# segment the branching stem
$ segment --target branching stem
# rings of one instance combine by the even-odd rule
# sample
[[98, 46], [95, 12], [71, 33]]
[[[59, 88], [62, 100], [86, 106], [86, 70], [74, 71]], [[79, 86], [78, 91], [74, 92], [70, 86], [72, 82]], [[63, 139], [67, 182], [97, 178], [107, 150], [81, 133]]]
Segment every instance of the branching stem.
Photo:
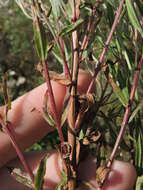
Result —
[[114, 147], [109, 160], [110, 160], [107, 165], [109, 167], [110, 167], [117, 151], [119, 145], [125, 130], [126, 126], [127, 125], [131, 110], [131, 107], [133, 103], [135, 93], [137, 86], [139, 75], [139, 71], [140, 73], [141, 66], [143, 62], [143, 55], [141, 55], [141, 58], [140, 58], [138, 66], [134, 75], [134, 77], [132, 86], [130, 96], [129, 102], [127, 107], [126, 108], [122, 123], [120, 131], [118, 136]]
[[[126, 108], [122, 123], [120, 131], [116, 140], [116, 142], [113, 149], [108, 162], [107, 163], [106, 167], [109, 168], [111, 168], [112, 163], [114, 159], [116, 153], [120, 144], [122, 138], [124, 134], [126, 127], [126, 126], [128, 122], [131, 111], [131, 107], [133, 103], [135, 92], [136, 90], [139, 77], [139, 75], [143, 61], [143, 55], [141, 55], [138, 65], [138, 66], [134, 75], [133, 84], [131, 90], [129, 102]], [[109, 170], [104, 177], [103, 181], [102, 182], [101, 187], [102, 187], [107, 178], [110, 171], [111, 170]]]
[[[48, 70], [46, 63], [46, 60], [44, 59], [43, 58], [42, 62], [44, 73], [44, 75], [46, 82], [48, 90], [49, 98], [51, 106], [51, 110], [54, 117], [57, 128], [61, 142], [62, 143], [64, 143], [64, 137], [63, 135], [61, 126], [57, 110], [54, 96], [53, 91], [51, 84], [51, 83]], [[40, 27], [39, 20], [36, 14], [34, 5], [34, 1], [30, 1], [32, 2], [32, 9], [34, 17], [34, 21], [37, 27], [38, 31], [40, 35], [41, 41], [42, 39]]]
[[87, 93], [91, 93], [90, 92], [94, 84], [94, 80], [95, 80], [98, 74], [101, 69], [102, 62], [104, 61], [104, 57], [106, 53], [112, 37], [118, 23], [118, 20], [120, 16], [125, 0], [121, 0], [118, 8], [116, 14], [113, 24], [107, 39], [105, 45], [105, 47], [104, 47], [102, 52], [100, 56], [98, 64], [94, 71], [93, 79], [92, 80], [87, 91]]

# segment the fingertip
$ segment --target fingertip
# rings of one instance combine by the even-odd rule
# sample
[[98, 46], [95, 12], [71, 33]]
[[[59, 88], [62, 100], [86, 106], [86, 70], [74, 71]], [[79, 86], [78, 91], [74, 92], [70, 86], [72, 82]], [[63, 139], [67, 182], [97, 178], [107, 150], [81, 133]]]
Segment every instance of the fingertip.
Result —
[[103, 187], [103, 190], [115, 190], [113, 189], [120, 190], [131, 190], [135, 182], [136, 178], [136, 171], [133, 165], [129, 163], [115, 160], [113, 163], [111, 171]]
[[[87, 72], [85, 70], [79, 69], [78, 85], [78, 90], [79, 94], [81, 94], [86, 92], [89, 86], [92, 79], [92, 76]], [[93, 86], [92, 90], [94, 91], [95, 90]]]

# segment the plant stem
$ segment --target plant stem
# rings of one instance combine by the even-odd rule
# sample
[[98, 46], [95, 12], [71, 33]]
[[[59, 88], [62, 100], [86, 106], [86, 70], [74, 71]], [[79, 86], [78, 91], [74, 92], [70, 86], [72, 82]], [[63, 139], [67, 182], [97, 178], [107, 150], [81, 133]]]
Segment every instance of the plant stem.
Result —
[[118, 20], [122, 10], [125, 0], [121, 0], [118, 8], [116, 14], [112, 27], [106, 41], [105, 46], [106, 47], [104, 47], [99, 59], [97, 67], [95, 68], [93, 78], [91, 82], [87, 91], [87, 93], [91, 93], [90, 92], [94, 84], [94, 80], [95, 80], [98, 74], [101, 69], [102, 62], [104, 61], [104, 57], [106, 53], [112, 37], [116, 27], [118, 23]]
[[79, 57], [80, 62], [82, 59], [83, 52], [85, 49], [87, 45], [88, 41], [88, 36], [91, 28], [92, 20], [92, 16], [90, 16], [89, 21], [87, 27], [87, 29], [84, 36], [81, 47]]
[[[36, 2], [38, 6], [39, 11], [44, 19], [48, 26], [50, 31], [51, 31], [51, 35], [52, 34], [55, 41], [59, 49], [63, 60], [64, 66], [64, 72], [67, 76], [68, 74], [68, 76], [71, 81], [71, 76], [68, 66], [65, 54], [64, 45], [64, 44], [63, 40], [61, 36], [60, 35], [59, 39], [52, 27], [51, 23], [49, 19], [45, 14], [41, 8], [37, 0], [36, 1]], [[57, 29], [59, 30], [59, 27], [58, 18], [56, 18]]]
[[75, 0], [71, 0], [73, 1], [73, 18], [72, 19], [73, 23], [76, 22], [77, 18], [76, 13], [76, 4]]
[[59, 135], [61, 142], [62, 143], [64, 143], [64, 137], [62, 131], [62, 130], [59, 119], [58, 115], [55, 101], [53, 92], [50, 79], [49, 74], [47, 67], [46, 62], [44, 59], [42, 62], [44, 73], [44, 75], [46, 82], [48, 90], [49, 98], [51, 106], [52, 111], [56, 124]]
[[87, 46], [88, 42], [88, 38], [91, 28], [91, 27], [93, 20], [93, 16], [95, 16], [97, 8], [99, 4], [99, 2], [98, 0], [93, 8], [92, 13], [92, 14], [89, 18], [89, 19], [86, 31], [81, 45], [79, 57], [79, 61], [82, 61], [82, 56], [83, 52]]
[[20, 148], [20, 147], [16, 141], [16, 140], [12, 131], [13, 130], [11, 126], [9, 128], [10, 123], [6, 122], [6, 125], [4, 122], [0, 114], [0, 122], [4, 131], [7, 133], [10, 138], [12, 144], [15, 149], [16, 152], [18, 156], [26, 171], [29, 175], [31, 179], [33, 184], [34, 184], [34, 176], [32, 171], [28, 163], [25, 159], [23, 154]]
[[76, 15], [76, 19], [78, 19], [80, 15], [80, 6], [81, 0], [77, 0], [77, 6]]
[[59, 42], [60, 50], [62, 57], [64, 65], [64, 73], [69, 76], [70, 81], [72, 81], [71, 75], [69, 70], [66, 58], [65, 53], [64, 46], [64, 42], [61, 36], [59, 38]]
[[[71, 176], [68, 181], [68, 186], [69, 190], [75, 190], [76, 186], [76, 138], [75, 131], [76, 113], [76, 103], [77, 87], [78, 71], [79, 65], [79, 61], [78, 44], [78, 34], [76, 30], [72, 33], [73, 51], [73, 67], [72, 80], [72, 84], [70, 96], [70, 104], [68, 120], [69, 127], [68, 134], [68, 143], [70, 144], [71, 148], [70, 160], [71, 162], [70, 166], [71, 170]], [[72, 23], [76, 22], [77, 18], [76, 17], [76, 7], [75, 0], [73, 0], [73, 14]]]
[[[62, 143], [64, 143], [64, 137], [63, 135], [61, 126], [60, 121], [59, 119], [57, 110], [55, 101], [53, 91], [51, 84], [51, 83], [48, 70], [45, 59], [43, 59], [42, 62], [44, 73], [44, 75], [46, 82], [48, 90], [49, 98], [51, 106], [51, 110], [54, 117], [58, 132], [61, 142]], [[32, 3], [32, 9], [34, 17], [34, 20], [37, 27], [38, 31], [40, 35], [41, 40], [42, 42], [41, 32], [40, 27], [39, 20], [36, 14], [34, 5], [34, 1], [33, 0], [31, 1]]]
[[33, 184], [34, 184], [34, 176], [32, 171], [28, 163], [25, 159], [23, 154], [20, 148], [20, 147], [16, 141], [15, 136], [15, 131], [14, 131], [12, 126], [10, 126], [11, 123], [9, 122], [7, 118], [9, 109], [9, 99], [8, 101], [9, 97], [8, 93], [7, 84], [8, 75], [6, 72], [2, 83], [2, 90], [4, 98], [5, 106], [4, 116], [2, 117], [0, 114], [0, 122], [2, 126], [3, 130], [4, 131], [5, 131], [10, 138], [12, 144], [15, 149], [16, 152], [25, 169], [29, 175], [31, 179]]
[[[59, 46], [61, 55], [63, 60], [64, 66], [64, 72], [66, 76], [67, 74], [71, 82], [72, 80], [72, 79], [69, 69], [68, 64], [66, 58], [64, 46], [64, 42], [62, 36], [59, 36], [58, 41]], [[56, 22], [57, 29], [59, 32], [59, 21], [57, 17]]]
[[[113, 149], [108, 162], [107, 163], [106, 167], [109, 168], [111, 168], [112, 163], [114, 159], [116, 153], [120, 144], [122, 138], [124, 134], [126, 127], [126, 126], [128, 122], [131, 111], [131, 107], [133, 103], [135, 92], [136, 90], [139, 77], [139, 75], [143, 61], [143, 55], [141, 55], [141, 57], [139, 61], [138, 66], [134, 75], [133, 84], [131, 90], [129, 102], [126, 108], [122, 123], [120, 131], [116, 140], [116, 142]], [[107, 178], [110, 171], [111, 170], [109, 170], [104, 177], [104, 178], [102, 182], [101, 187], [102, 187]]]
[[139, 74], [143, 60], [143, 56], [142, 54], [137, 68], [134, 76], [133, 83], [131, 90], [129, 102], [127, 107], [126, 108], [122, 123], [120, 131], [118, 136], [114, 147], [112, 152], [108, 163], [107, 166], [110, 167], [117, 151], [119, 145], [125, 130], [126, 126], [127, 125], [131, 110], [131, 107], [133, 103], [135, 92], [137, 87], [138, 77], [139, 79]]
[[[71, 146], [71, 152], [70, 159], [72, 164], [73, 172], [75, 172], [76, 158], [76, 138], [75, 131], [76, 113], [76, 104], [77, 86], [78, 68], [79, 59], [78, 57], [78, 53], [76, 49], [78, 48], [77, 37], [77, 31], [74, 31], [72, 35], [73, 35], [73, 48], [74, 54], [73, 69], [72, 82], [73, 84], [71, 89], [70, 104], [68, 120], [68, 122], [70, 130], [68, 130], [68, 141]], [[69, 190], [75, 190], [76, 182], [77, 181], [73, 178], [72, 177], [69, 181]]]

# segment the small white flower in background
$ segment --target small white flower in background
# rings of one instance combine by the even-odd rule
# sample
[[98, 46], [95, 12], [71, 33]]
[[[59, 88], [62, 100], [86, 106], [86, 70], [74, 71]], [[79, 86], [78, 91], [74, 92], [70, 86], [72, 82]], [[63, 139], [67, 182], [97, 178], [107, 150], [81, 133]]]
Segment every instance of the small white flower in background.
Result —
[[25, 83], [26, 82], [26, 78], [24, 77], [19, 77], [17, 81], [16, 86], [19, 86]]
[[7, 6], [9, 2], [9, 0], [0, 0], [0, 8]]
[[10, 70], [9, 73], [10, 76], [15, 76], [16, 74], [17, 73], [13, 70]]

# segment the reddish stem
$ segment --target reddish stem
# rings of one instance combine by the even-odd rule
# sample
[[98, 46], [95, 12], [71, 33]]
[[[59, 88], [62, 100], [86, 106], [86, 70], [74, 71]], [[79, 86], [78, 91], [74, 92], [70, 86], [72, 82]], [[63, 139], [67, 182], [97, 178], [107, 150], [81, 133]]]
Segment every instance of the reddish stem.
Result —
[[[64, 66], [64, 71], [65, 75], [69, 75], [68, 76], [71, 82], [72, 80], [72, 79], [69, 69], [68, 64], [66, 58], [64, 46], [64, 42], [62, 36], [59, 36], [59, 38], [57, 38], [57, 42], [59, 45], [60, 52], [63, 60]], [[56, 25], [58, 32], [59, 30], [59, 21], [57, 17], [56, 21]]]
[[118, 7], [114, 21], [111, 29], [105, 44], [105, 47], [104, 47], [102, 52], [100, 56], [98, 64], [94, 71], [93, 79], [92, 80], [87, 91], [87, 93], [91, 93], [90, 92], [94, 84], [94, 81], [98, 74], [101, 68], [102, 62], [104, 61], [104, 57], [106, 53], [112, 37], [116, 27], [118, 23], [118, 20], [122, 10], [125, 0], [121, 0], [120, 3], [119, 7]]
[[[116, 153], [120, 144], [122, 138], [124, 134], [126, 127], [126, 126], [128, 122], [131, 111], [131, 107], [133, 103], [135, 92], [136, 90], [139, 77], [139, 75], [143, 61], [143, 55], [141, 55], [141, 58], [140, 58], [138, 66], [134, 75], [133, 84], [131, 90], [129, 102], [126, 108], [122, 123], [120, 131], [113, 149], [108, 162], [107, 163], [106, 167], [109, 168], [111, 168], [112, 163], [114, 159]], [[107, 178], [109, 174], [110, 170], [109, 170], [104, 177], [102, 181], [102, 184], [100, 186], [102, 187]]]
[[64, 47], [64, 43], [62, 38], [60, 35], [59, 40], [59, 44], [62, 57], [64, 65], [64, 70], [65, 74], [69, 76], [70, 81], [72, 81], [71, 75], [69, 70], [66, 58], [65, 53]]
[[64, 143], [64, 137], [62, 131], [62, 130], [59, 119], [58, 115], [55, 101], [53, 92], [50, 79], [49, 74], [45, 60], [43, 60], [42, 63], [43, 65], [44, 75], [46, 82], [48, 90], [49, 96], [50, 101], [51, 105], [52, 112], [56, 123], [57, 128], [61, 142], [62, 143]]
[[81, 0], [77, 0], [77, 5], [76, 18], [78, 19], [80, 15], [80, 6]]
[[85, 33], [83, 41], [81, 47], [79, 57], [80, 62], [82, 59], [83, 52], [85, 49], [87, 45], [89, 32], [90, 32], [92, 21], [92, 15], [89, 19], [89, 20], [86, 32]]
[[1, 116], [0, 117], [0, 122], [4, 131], [7, 133], [10, 138], [12, 144], [15, 149], [16, 152], [19, 158], [25, 169], [29, 175], [33, 183], [34, 183], [34, 176], [32, 171], [28, 163], [25, 159], [23, 154], [17, 142], [16, 141], [15, 136], [14, 138], [14, 133], [13, 135], [11, 130], [13, 130], [9, 128], [9, 124], [10, 125], [8, 122], [5, 124]]
[[[64, 137], [63, 135], [61, 126], [60, 121], [59, 119], [57, 110], [54, 96], [53, 91], [51, 84], [51, 83], [48, 70], [45, 59], [43, 59], [42, 62], [44, 73], [44, 75], [46, 82], [48, 90], [49, 97], [50, 101], [51, 107], [52, 110], [51, 110], [54, 117], [58, 132], [61, 142], [62, 143], [64, 143]], [[40, 24], [39, 25], [39, 20], [36, 14], [34, 5], [34, 1], [33, 0], [31, 1], [32, 5], [31, 5], [34, 17], [34, 21], [36, 24], [38, 31], [40, 35], [41, 40], [42, 39], [41, 35]]]
[[118, 136], [114, 147], [109, 160], [110, 160], [107, 165], [109, 168], [111, 165], [113, 160], [116, 153], [121, 140], [125, 130], [126, 126], [127, 125], [131, 110], [131, 107], [133, 103], [135, 92], [137, 87], [138, 77], [139, 79], [139, 74], [141, 67], [141, 66], [143, 62], [143, 56], [142, 54], [137, 68], [134, 76], [133, 83], [131, 90], [129, 102], [128, 107], [127, 105], [125, 113], [123, 119], [123, 120], [120, 131]]
[[93, 18], [92, 17], [96, 14], [96, 10], [99, 4], [99, 2], [98, 0], [93, 8], [92, 13], [92, 14], [89, 18], [89, 19], [86, 31], [83, 39], [80, 51], [79, 58], [80, 62], [82, 60], [82, 56], [83, 52], [85, 49], [88, 43], [88, 39], [89, 33], [91, 29], [92, 22]]
[[72, 19], [73, 23], [76, 22], [77, 18], [76, 13], [76, 4], [75, 0], [73, 0], [73, 18]]

